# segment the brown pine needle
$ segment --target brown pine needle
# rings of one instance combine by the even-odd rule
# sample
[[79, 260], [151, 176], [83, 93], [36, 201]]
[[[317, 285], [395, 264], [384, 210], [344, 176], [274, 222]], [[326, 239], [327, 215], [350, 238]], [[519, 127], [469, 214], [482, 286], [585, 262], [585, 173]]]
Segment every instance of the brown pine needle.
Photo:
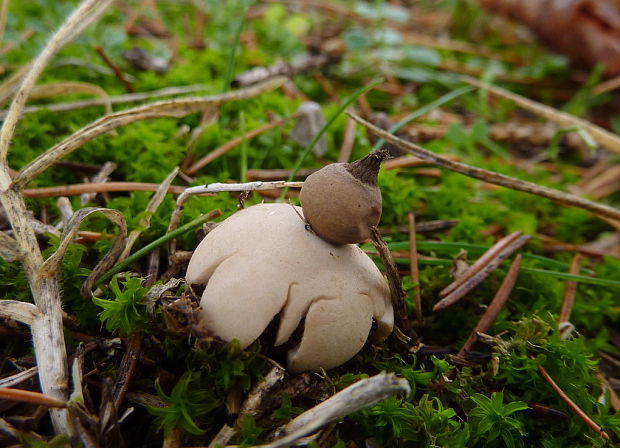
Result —
[[462, 358], [466, 351], [470, 351], [471, 347], [477, 339], [477, 333], [486, 333], [499, 314], [501, 310], [507, 301], [512, 290], [516, 282], [521, 264], [522, 257], [519, 253], [515, 258], [499, 289], [481, 318], [467, 340], [459, 351], [458, 356]]
[[[104, 183], [91, 183], [64, 185], [40, 188], [26, 189], [22, 192], [25, 197], [32, 198], [67, 196], [79, 195], [85, 193], [98, 192], [115, 192], [138, 191], [143, 191], [156, 192], [161, 184], [151, 183], [127, 182], [106, 182]], [[167, 191], [169, 194], [181, 194], [185, 189], [185, 187], [177, 186], [170, 186]]]
[[[566, 285], [563, 300], [559, 317], [559, 323], [567, 322], [569, 321], [576, 293], [577, 282], [573, 281], [566, 281]], [[582, 256], [578, 252], [573, 258], [570, 266], [569, 273], [575, 275], [580, 274], [580, 263]]]
[[299, 117], [299, 113], [295, 113], [281, 119], [272, 121], [248, 132], [244, 135], [234, 138], [221, 146], [215, 149], [188, 168], [185, 172], [187, 175], [191, 176], [208, 164], [217, 158], [241, 144], [241, 143], [282, 125], [287, 122]]
[[413, 154], [420, 158], [436, 165], [483, 181], [547, 198], [563, 205], [568, 205], [584, 209], [599, 217], [620, 221], [620, 213], [618, 209], [551, 188], [542, 186], [529, 182], [448, 159], [447, 157], [436, 154], [408, 141], [399, 138], [381, 129], [353, 113], [346, 113], [381, 138], [405, 151]]
[[43, 406], [57, 408], [66, 408], [67, 404], [63, 401], [38, 392], [31, 391], [13, 388], [4, 387], [0, 389], [0, 399], [5, 400], [17, 401], [24, 403], [32, 403]]
[[584, 411], [580, 409], [578, 405], [571, 400], [566, 394], [555, 382], [544, 368], [542, 365], [538, 365], [538, 369], [541, 375], [556, 393], [577, 416], [581, 419], [592, 429], [605, 439], [608, 440], [609, 438], [608, 434], [587, 415]]
[[522, 235], [517, 231], [510, 234], [500, 240], [486, 251], [480, 258], [452, 283], [443, 289], [439, 294], [440, 297], [444, 297], [448, 295], [458, 288], [476, 274], [494, 258], [513, 242]]
[[414, 298], [416, 306], [415, 310], [418, 322], [421, 326], [422, 320], [421, 291], [418, 264], [418, 259], [416, 239], [416, 229], [415, 216], [413, 212], [409, 212], [408, 217], [410, 252], [410, 273], [412, 281], [414, 284]]
[[433, 307], [433, 311], [439, 311], [453, 304], [465, 296], [469, 292], [481, 283], [492, 272], [500, 266], [505, 259], [506, 259], [525, 244], [531, 237], [527, 235], [521, 236], [511, 243], [486, 264], [482, 269], [450, 294], [446, 296]]

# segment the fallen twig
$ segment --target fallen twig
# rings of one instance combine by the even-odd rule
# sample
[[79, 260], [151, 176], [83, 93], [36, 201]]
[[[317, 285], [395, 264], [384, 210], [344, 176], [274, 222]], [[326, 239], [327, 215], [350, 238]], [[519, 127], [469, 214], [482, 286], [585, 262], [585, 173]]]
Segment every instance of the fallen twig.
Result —
[[262, 448], [278, 448], [290, 446], [297, 440], [316, 431], [320, 428], [359, 410], [368, 407], [393, 395], [409, 395], [411, 391], [409, 384], [405, 379], [398, 378], [392, 373], [381, 373], [372, 377], [361, 380], [344, 389], [318, 405], [298, 416], [284, 427], [284, 436], [269, 444], [262, 446]]
[[466, 352], [470, 351], [471, 347], [477, 339], [478, 333], [486, 333], [499, 314], [508, 299], [511, 292], [516, 282], [518, 276], [522, 258], [520, 254], [515, 257], [500, 287], [478, 323], [458, 353], [458, 357], [463, 357]]
[[349, 112], [350, 116], [367, 128], [390, 143], [425, 160], [442, 167], [483, 181], [547, 198], [563, 205], [568, 205], [584, 209], [602, 218], [609, 218], [616, 221], [620, 220], [620, 210], [612, 207], [589, 200], [551, 188], [542, 186], [529, 182], [455, 161], [429, 151], [416, 144], [406, 141], [394, 136], [356, 115]]

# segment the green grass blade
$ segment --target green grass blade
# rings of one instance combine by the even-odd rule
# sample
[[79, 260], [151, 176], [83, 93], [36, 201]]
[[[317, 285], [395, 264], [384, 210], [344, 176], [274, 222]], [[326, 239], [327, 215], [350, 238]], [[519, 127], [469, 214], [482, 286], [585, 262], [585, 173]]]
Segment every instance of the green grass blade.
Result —
[[177, 237], [198, 227], [205, 222], [213, 218], [213, 212], [202, 215], [197, 218], [173, 231], [166, 234], [147, 245], [130, 255], [124, 260], [119, 263], [102, 275], [97, 282], [99, 284], [107, 282], [116, 274], [122, 271], [132, 263], [145, 256], [153, 250], [158, 247]]
[[[423, 115], [424, 115], [450, 101], [464, 94], [474, 90], [471, 86], [466, 86], [453, 91], [446, 94], [434, 101], [423, 106], [409, 114], [388, 129], [389, 133], [393, 134], [411, 122]], [[380, 138], [373, 146], [373, 151], [379, 149], [386, 141]]]
[[294, 180], [297, 173], [307, 156], [321, 137], [346, 108], [351, 104], [360, 96], [384, 81], [380, 78], [373, 81], [355, 92], [344, 100], [342, 104], [328, 119], [325, 124], [304, 149], [297, 160], [288, 179], [289, 182]]

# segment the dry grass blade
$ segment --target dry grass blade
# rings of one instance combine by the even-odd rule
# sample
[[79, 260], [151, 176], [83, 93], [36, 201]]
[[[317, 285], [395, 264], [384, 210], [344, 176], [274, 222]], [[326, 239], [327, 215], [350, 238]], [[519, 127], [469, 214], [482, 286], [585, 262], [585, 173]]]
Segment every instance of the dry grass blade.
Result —
[[108, 252], [97, 265], [85, 281], [82, 287], [82, 294], [85, 298], [90, 296], [90, 291], [101, 274], [106, 271], [117, 261], [119, 256], [125, 245], [127, 238], [127, 225], [124, 217], [120, 212], [110, 209], [94, 207], [89, 207], [78, 210], [72, 217], [67, 224], [60, 243], [55, 253], [46, 260], [41, 268], [40, 275], [46, 276], [52, 274], [56, 274], [60, 268], [60, 263], [68, 248], [73, 242], [83, 221], [93, 213], [101, 213], [119, 227], [119, 232]]
[[434, 305], [433, 311], [437, 311], [442, 310], [458, 301], [479, 284], [492, 272], [500, 266], [505, 259], [506, 259], [525, 244], [531, 237], [527, 235], [523, 235], [512, 242], [487, 263], [483, 268], [459, 287]]
[[280, 87], [284, 82], [285, 78], [274, 78], [259, 84], [243, 89], [218, 95], [167, 100], [136, 107], [101, 117], [57, 144], [23, 168], [13, 182], [16, 187], [22, 188], [38, 175], [54, 163], [61, 159], [91, 140], [114, 129], [142, 120], [167, 117], [180, 117], [203, 110], [207, 107], [220, 105], [233, 101], [247, 99]]
[[33, 88], [29, 97], [29, 100], [50, 98], [63, 95], [74, 94], [87, 94], [101, 97], [106, 113], [112, 113], [112, 107], [109, 96], [105, 90], [98, 86], [90, 83], [71, 81], [66, 81], [64, 82], [60, 82], [38, 85]]
[[620, 220], [620, 210], [611, 207], [551, 188], [542, 186], [501, 174], [451, 160], [447, 157], [435, 154], [413, 143], [401, 139], [385, 131], [356, 115], [349, 113], [351, 117], [380, 137], [405, 151], [413, 154], [422, 159], [442, 167], [486, 182], [529, 193], [550, 199], [560, 204], [572, 206], [584, 209], [599, 217], [615, 220]]
[[465, 271], [452, 283], [439, 292], [439, 296], [444, 297], [448, 295], [458, 288], [477, 273], [484, 267], [494, 258], [513, 242], [521, 236], [521, 232], [513, 232], [513, 233], [503, 238], [486, 251], [478, 260]]
[[150, 221], [152, 216], [161, 204], [172, 182], [179, 172], [179, 168], [177, 166], [165, 179], [150, 200], [145, 210], [145, 213], [139, 223], [140, 228], [138, 230], [134, 230], [130, 233], [125, 246], [119, 257], [119, 261], [125, 259], [129, 254], [133, 246], [142, 232], [150, 227]]
[[486, 333], [499, 314], [508, 299], [511, 292], [516, 282], [518, 276], [522, 258], [519, 253], [515, 258], [501, 285], [485, 312], [472, 332], [458, 353], [458, 357], [463, 357], [464, 353], [470, 350], [472, 345], [476, 341], [478, 333]]
[[[35, 305], [39, 311], [30, 325], [34, 350], [39, 371], [39, 380], [43, 393], [64, 402], [68, 394], [68, 375], [66, 351], [63, 330], [60, 291], [57, 275], [39, 276], [43, 259], [24, 199], [17, 189], [11, 188], [11, 179], [8, 168], [7, 157], [11, 141], [24, 106], [37, 80], [51, 58], [61, 47], [75, 37], [96, 19], [110, 4], [112, 0], [84, 0], [69, 16], [35, 59], [24, 67], [24, 75], [2, 124], [0, 131], [0, 201], [13, 230], [15, 240], [18, 244], [24, 270], [27, 276]], [[53, 409], [50, 412], [55, 433], [67, 434], [71, 432], [65, 410]]]
[[21, 371], [11, 376], [0, 379], [0, 388], [11, 387], [15, 386], [36, 376], [39, 369], [35, 366], [30, 368], [26, 370]]
[[26, 403], [32, 403], [43, 406], [57, 408], [66, 408], [66, 402], [37, 392], [12, 388], [0, 388], [0, 400], [8, 400]]
[[348, 116], [343, 138], [341, 145], [337, 162], [340, 163], [344, 163], [348, 162], [351, 156], [352, 151], [355, 140], [355, 121]]
[[582, 410], [581, 410], [577, 404], [573, 402], [551, 377], [542, 365], [538, 365], [538, 369], [541, 375], [556, 393], [577, 416], [602, 437], [607, 440], [609, 439], [609, 435], [598, 425]]
[[78, 6], [49, 41], [45, 47], [32, 63], [17, 92], [6, 116], [0, 131], [0, 159], [5, 159], [9, 149], [11, 139], [13, 135], [23, 108], [37, 80], [49, 61], [56, 51], [82, 31], [104, 11], [110, 4], [112, 0], [85, 0]]
[[393, 395], [409, 395], [411, 391], [408, 381], [397, 377], [392, 373], [381, 373], [372, 377], [361, 380], [344, 389], [318, 405], [298, 416], [284, 427], [285, 436], [263, 447], [264, 448], [278, 448], [290, 446], [297, 440], [316, 431], [323, 426], [336, 421], [361, 409], [368, 407]]
[[466, 82], [477, 87], [488, 91], [494, 94], [508, 99], [514, 102], [521, 107], [542, 117], [564, 126], [577, 126], [582, 128], [588, 132], [597, 143], [609, 150], [616, 153], [620, 153], [620, 136], [610, 132], [592, 123], [564, 112], [558, 111], [557, 109], [547, 106], [511, 92], [502, 88], [489, 84], [470, 77], [464, 76], [462, 79]]
[[8, 319], [12, 319], [30, 326], [39, 312], [38, 308], [30, 303], [12, 300], [0, 300], [0, 318]]
[[[168, 96], [183, 95], [208, 90], [209, 86], [202, 84], [195, 84], [193, 85], [169, 87], [157, 90], [110, 96], [103, 98], [97, 98], [41, 105], [34, 105], [24, 107], [22, 114], [32, 113], [41, 111], [58, 112], [63, 112], [92, 107], [127, 103], [136, 102]], [[0, 105], [4, 99], [4, 83], [0, 87]], [[6, 114], [3, 110], [0, 114], [0, 120], [4, 118]]]
[[[559, 323], [561, 324], [570, 320], [570, 316], [574, 302], [577, 286], [577, 282], [571, 281], [567, 281], [566, 284], [561, 308], [559, 316]], [[582, 257], [578, 252], [572, 260], [569, 272], [571, 274], [579, 274], [580, 270], [580, 262]]]

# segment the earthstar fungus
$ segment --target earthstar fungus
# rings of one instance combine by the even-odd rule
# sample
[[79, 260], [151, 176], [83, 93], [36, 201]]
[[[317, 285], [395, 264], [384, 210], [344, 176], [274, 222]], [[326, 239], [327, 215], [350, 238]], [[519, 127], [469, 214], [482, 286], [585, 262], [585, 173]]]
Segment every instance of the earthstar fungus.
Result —
[[377, 185], [377, 177], [381, 162], [389, 157], [389, 152], [385, 150], [378, 150], [370, 153], [361, 159], [350, 163], [332, 163], [310, 175], [305, 181], [300, 193], [300, 199], [305, 217], [315, 233], [324, 239], [334, 244], [348, 244], [361, 243], [371, 237], [370, 227], [378, 225], [381, 216], [382, 206], [382, 200], [381, 193]]
[[[292, 372], [333, 368], [352, 358], [363, 346], [375, 321], [372, 339], [378, 342], [384, 340], [392, 331], [394, 318], [387, 282], [369, 257], [354, 244], [332, 245], [307, 229], [300, 215], [303, 209], [287, 204], [260, 204], [242, 210], [225, 220], [206, 236], [195, 251], [187, 270], [186, 279], [188, 284], [204, 286], [199, 315], [206, 328], [215, 335], [227, 341], [238, 339], [242, 348], [247, 347], [260, 336], [274, 319], [278, 322], [274, 345], [287, 347], [287, 367]], [[293, 340], [298, 328], [303, 330], [300, 341]]]

